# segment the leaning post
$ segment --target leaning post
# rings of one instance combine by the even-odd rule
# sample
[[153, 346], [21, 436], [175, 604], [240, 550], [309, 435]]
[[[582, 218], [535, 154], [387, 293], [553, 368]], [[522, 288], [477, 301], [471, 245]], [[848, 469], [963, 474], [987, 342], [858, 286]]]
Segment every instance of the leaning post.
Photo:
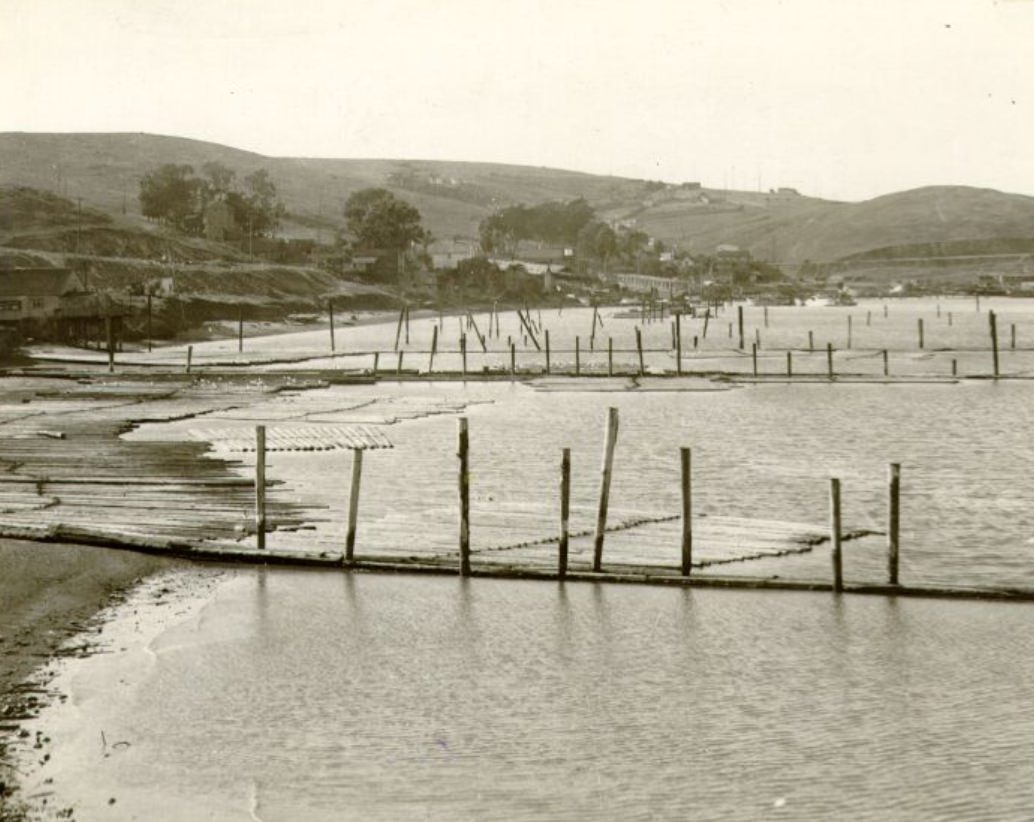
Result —
[[598, 572], [602, 571], [602, 557], [605, 532], [614, 454], [618, 430], [618, 409], [612, 406], [608, 411], [608, 416], [601, 470], [600, 495], [594, 543], [593, 571]]
[[993, 363], [993, 375], [996, 380], [999, 376], [999, 355], [996, 316], [993, 310], [988, 312], [990, 333], [992, 343]]
[[353, 453], [353, 459], [348, 518], [345, 559], [349, 562], [353, 560], [357, 526], [357, 516], [359, 500], [363, 452], [363, 448], [354, 448]]

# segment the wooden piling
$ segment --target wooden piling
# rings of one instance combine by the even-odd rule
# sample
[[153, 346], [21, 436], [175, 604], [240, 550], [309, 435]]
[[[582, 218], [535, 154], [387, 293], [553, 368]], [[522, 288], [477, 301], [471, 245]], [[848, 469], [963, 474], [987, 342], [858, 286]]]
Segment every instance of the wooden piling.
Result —
[[921, 351], [924, 347], [924, 323], [922, 318], [918, 318], [917, 321], [918, 343], [918, 347]]
[[332, 353], [336, 350], [335, 339], [334, 312], [332, 299], [328, 299], [327, 304], [328, 308], [329, 326], [330, 345]]
[[460, 335], [459, 343], [461, 356], [461, 372], [463, 377], [465, 378], [467, 374], [467, 358], [466, 333]]
[[394, 350], [398, 352], [405, 312], [404, 306], [400, 311], [397, 326], [394, 346]]
[[738, 349], [743, 350], [745, 346], [744, 339], [744, 327], [743, 306], [739, 305], [737, 308], [738, 343]]
[[568, 562], [569, 536], [570, 479], [571, 471], [570, 448], [562, 448], [561, 473], [560, 518], [560, 534], [558, 548], [558, 578], [563, 581], [566, 577]]
[[608, 336], [608, 376], [613, 376], [613, 341], [612, 337]]
[[580, 376], [580, 338], [576, 335], [575, 342], [575, 376]]
[[192, 354], [193, 346], [188, 344], [186, 354], [186, 360], [185, 373], [191, 373], [192, 361]]
[[888, 584], [893, 585], [899, 585], [899, 537], [900, 515], [900, 463], [890, 463], [888, 474], [888, 524], [887, 528], [888, 542]]
[[710, 316], [710, 311], [706, 311], [704, 318], [704, 323], [703, 328], [701, 334], [701, 338], [706, 339], [708, 327]]
[[545, 372], [548, 376], [551, 372], [551, 357], [550, 334], [547, 328], [544, 332], [545, 356]]
[[379, 352], [374, 352], [373, 369], [373, 376], [377, 378], [379, 366]]
[[793, 377], [792, 360], [792, 353], [790, 350], [786, 350], [786, 369], [787, 377]]
[[889, 353], [887, 349], [882, 350], [883, 370], [883, 376], [885, 377], [889, 376]]
[[813, 331], [809, 329], [808, 334], [808, 343], [809, 351], [814, 351], [814, 346]]
[[459, 492], [459, 532], [460, 576], [470, 576], [470, 531], [469, 508], [469, 448], [468, 421], [466, 417], [460, 417], [458, 421]]
[[764, 327], [767, 329], [769, 326], [769, 310], [768, 306], [764, 306], [763, 311], [763, 317]]
[[754, 377], [758, 377], [757, 356], [757, 344], [752, 342], [752, 373]]
[[396, 375], [401, 376], [403, 364], [404, 351], [400, 350], [399, 349], [397, 357], [397, 364]]
[[266, 501], [265, 497], [266, 475], [266, 466], [265, 462], [266, 450], [266, 429], [264, 425], [258, 425], [255, 430], [256, 438], [255, 498], [256, 504], [255, 518], [256, 540], [257, 549], [265, 549], [266, 515]]
[[692, 556], [691, 479], [691, 449], [683, 446], [680, 450], [681, 484], [682, 514], [681, 565], [682, 576], [689, 576], [691, 572]]
[[675, 334], [676, 342], [675, 346], [676, 362], [676, 375], [682, 376], [682, 361], [681, 357], [682, 353], [681, 324], [681, 313], [675, 313]]
[[1010, 325], [1010, 349], [1014, 350], [1016, 347], [1016, 326], [1014, 323]]
[[992, 345], [993, 361], [993, 374], [996, 379], [999, 377], [999, 357], [996, 316], [993, 310], [988, 312], [989, 322], [989, 327]]
[[511, 369], [511, 376], [516, 376], [516, 347], [515, 343], [511, 343], [510, 349]]
[[853, 325], [853, 316], [849, 314], [847, 317], [847, 342], [846, 349], [852, 349]]
[[598, 572], [602, 571], [602, 558], [605, 533], [614, 454], [618, 430], [618, 409], [611, 406], [608, 410], [608, 416], [601, 470], [601, 478], [598, 513], [595, 533], [594, 546], [593, 571]]
[[644, 358], [641, 331], [638, 327], [635, 329], [636, 337], [636, 344], [638, 353], [639, 367], [639, 375], [644, 377], [645, 373]]
[[405, 342], [407, 346], [410, 342], [410, 310], [407, 304], [404, 309], [405, 325]]
[[109, 373], [114, 372], [115, 356], [115, 351], [114, 332], [112, 318], [109, 316], [105, 318], [106, 341], [108, 358], [108, 369]]
[[951, 361], [952, 375], [953, 377], [957, 376], [957, 359], [953, 358]]
[[833, 592], [839, 593], [843, 591], [841, 535], [840, 479], [831, 477], [830, 484], [830, 536], [832, 548]]
[[834, 367], [833, 348], [831, 343], [827, 343], [827, 362], [828, 376], [831, 381], [834, 377]]
[[345, 561], [353, 561], [357, 526], [357, 518], [360, 490], [360, 484], [362, 467], [363, 449], [355, 447], [353, 454], [352, 472], [348, 516], [348, 527], [346, 540]]
[[438, 334], [439, 327], [436, 324], [432, 329], [432, 339], [431, 348], [429, 356], [428, 372], [429, 374], [433, 372], [433, 365], [437, 350]]

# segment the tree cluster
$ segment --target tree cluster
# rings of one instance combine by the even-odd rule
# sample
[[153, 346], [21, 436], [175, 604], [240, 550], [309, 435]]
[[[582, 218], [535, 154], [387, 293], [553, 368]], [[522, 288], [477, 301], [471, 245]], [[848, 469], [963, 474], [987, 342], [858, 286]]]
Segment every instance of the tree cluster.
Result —
[[239, 184], [234, 170], [218, 162], [208, 162], [202, 168], [202, 176], [196, 176], [192, 165], [165, 164], [140, 179], [139, 199], [143, 216], [174, 227], [186, 233], [200, 234], [204, 224], [204, 213], [211, 203], [220, 198], [226, 201], [238, 230], [258, 236], [272, 236], [286, 210], [278, 198], [276, 187], [265, 168], [246, 175]]
[[498, 210], [482, 221], [479, 226], [480, 244], [485, 253], [501, 253], [515, 255], [522, 241], [535, 241], [554, 244], [577, 245], [580, 231], [595, 218], [595, 211], [584, 199], [580, 198], [568, 202], [552, 201], [533, 206], [521, 205], [511, 206]]
[[358, 248], [404, 251], [415, 243], [428, 242], [431, 236], [421, 225], [421, 214], [415, 207], [383, 188], [366, 188], [352, 194], [346, 202], [344, 213], [347, 229], [354, 239], [355, 244]]

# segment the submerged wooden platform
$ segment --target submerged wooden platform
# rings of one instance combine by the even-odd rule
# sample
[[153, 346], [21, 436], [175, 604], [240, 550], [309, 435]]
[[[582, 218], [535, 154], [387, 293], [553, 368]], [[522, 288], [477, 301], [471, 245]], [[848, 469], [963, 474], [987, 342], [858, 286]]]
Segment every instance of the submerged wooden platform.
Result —
[[[764, 577], [703, 575], [682, 576], [675, 567], [670, 570], [655, 566], [613, 564], [596, 573], [588, 564], [570, 566], [564, 580], [547, 568], [522, 565], [472, 563], [469, 577], [474, 578], [664, 586], [670, 587], [812, 592], [874, 596], [1020, 602], [1034, 602], [1034, 590], [1014, 588], [974, 588], [925, 585], [844, 584], [841, 592], [835, 592], [832, 582]], [[0, 526], [0, 537], [47, 543], [72, 543], [155, 554], [203, 562], [313, 568], [339, 572], [398, 573], [459, 576], [459, 562], [454, 558], [436, 557], [366, 556], [348, 561], [342, 552], [309, 552], [272, 549], [261, 550], [240, 545], [209, 542], [201, 544], [178, 540], [145, 538], [127, 534], [121, 536], [81, 527], [17, 528]]]

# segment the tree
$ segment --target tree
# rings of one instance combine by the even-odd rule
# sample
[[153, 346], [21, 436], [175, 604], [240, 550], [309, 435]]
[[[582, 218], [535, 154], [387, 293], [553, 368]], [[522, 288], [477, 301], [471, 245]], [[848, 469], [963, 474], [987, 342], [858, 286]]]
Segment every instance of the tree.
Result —
[[605, 222], [593, 221], [588, 223], [579, 231], [577, 241], [578, 256], [584, 259], [596, 259], [602, 263], [604, 271], [607, 271], [609, 261], [618, 250], [618, 238], [614, 231]]
[[367, 188], [353, 193], [346, 202], [344, 213], [348, 230], [360, 247], [401, 251], [408, 249], [413, 243], [423, 241], [428, 235], [421, 225], [421, 214], [415, 207], [400, 199], [384, 188]]
[[181, 229], [185, 229], [189, 217], [196, 214], [199, 205], [198, 198], [200, 187], [200, 181], [193, 177], [193, 167], [188, 165], [164, 164], [155, 171], [141, 178], [139, 198], [142, 212], [145, 217], [173, 225]]

